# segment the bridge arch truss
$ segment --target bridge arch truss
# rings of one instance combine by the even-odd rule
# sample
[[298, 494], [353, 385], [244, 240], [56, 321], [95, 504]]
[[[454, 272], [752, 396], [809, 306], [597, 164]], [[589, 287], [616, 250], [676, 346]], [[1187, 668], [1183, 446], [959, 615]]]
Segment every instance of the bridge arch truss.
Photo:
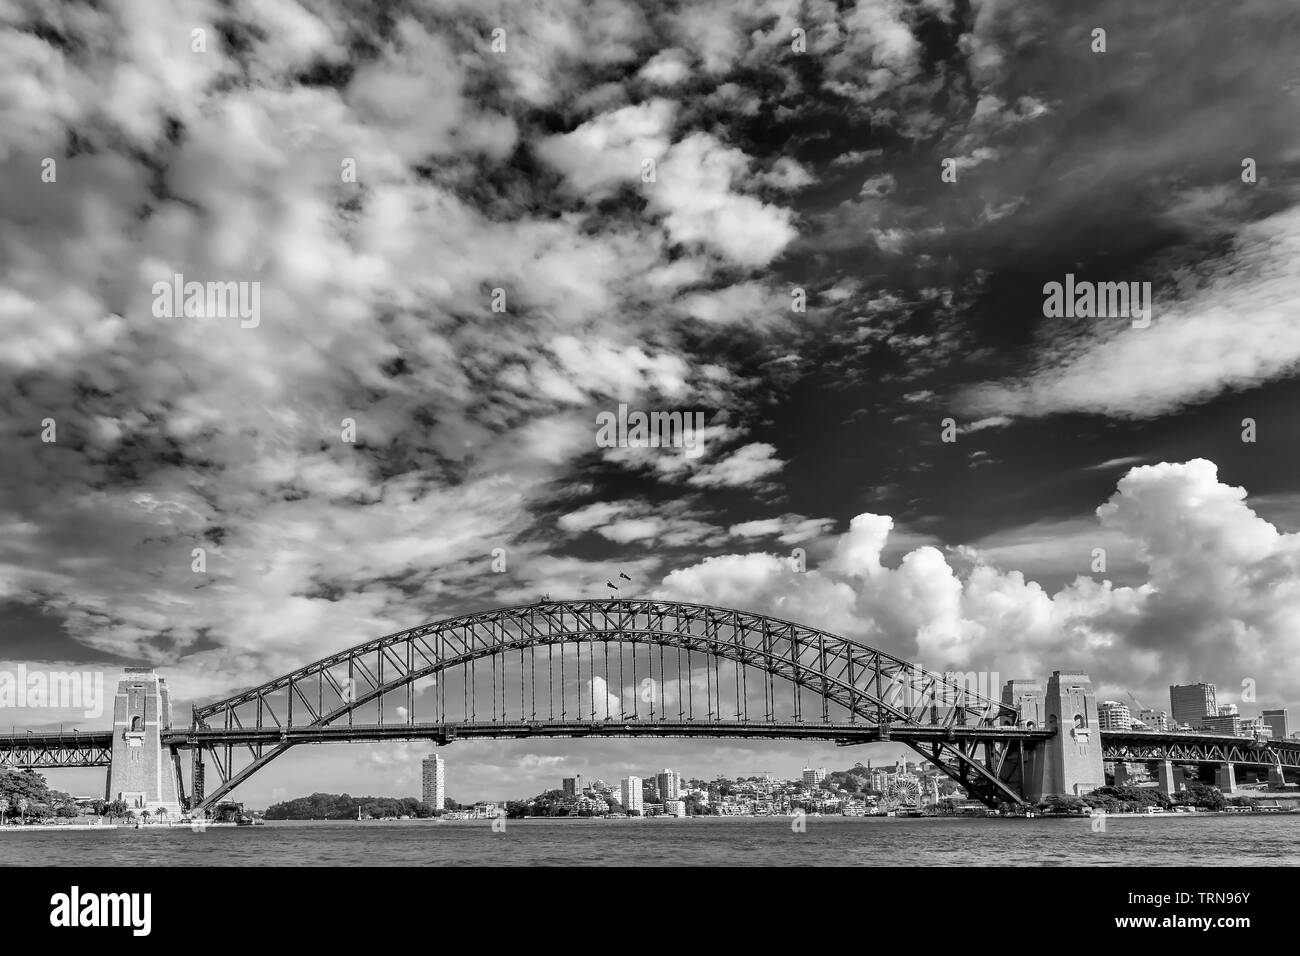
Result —
[[[792, 737], [830, 739], [845, 744], [893, 738], [920, 752], [988, 804], [1021, 801], [1013, 749], [1046, 734], [1016, 727], [1017, 711], [973, 690], [969, 683], [924, 668], [848, 638], [768, 616], [706, 605], [634, 599], [541, 601], [435, 621], [356, 645], [224, 700], [194, 708], [192, 728], [167, 735], [168, 747], [193, 750], [193, 804], [207, 809], [295, 744], [343, 740], [428, 739], [443, 743], [464, 737], [608, 736]], [[205, 793], [205, 757], [217, 772], [216, 788]]]

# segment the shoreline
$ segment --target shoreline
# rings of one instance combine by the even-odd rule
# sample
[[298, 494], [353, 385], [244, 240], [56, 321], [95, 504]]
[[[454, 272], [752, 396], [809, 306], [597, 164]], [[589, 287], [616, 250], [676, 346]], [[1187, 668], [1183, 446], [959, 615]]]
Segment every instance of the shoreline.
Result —
[[[1217, 811], [1204, 811], [1195, 813], [1152, 814], [1128, 812], [1076, 816], [1066, 815], [1023, 817], [1014, 816], [944, 815], [909, 817], [823, 815], [809, 819], [822, 821], [845, 820], [891, 824], [896, 822], [977, 821], [996, 823], [1027, 821], [1068, 821], [1072, 823], [1093, 819], [1171, 819], [1190, 820], [1215, 818], [1298, 816], [1300, 811], [1289, 811], [1247, 814]], [[784, 815], [700, 815], [695, 817], [618, 817], [530, 817], [509, 819], [509, 824], [559, 823], [563, 825], [587, 825], [634, 820], [639, 824], [655, 825], [655, 821], [678, 824], [684, 821], [701, 821], [716, 823], [733, 820], [747, 822], [763, 821], [779, 822], [783, 827], [796, 818]], [[9, 832], [19, 833], [70, 832], [88, 833], [111, 830], [154, 832], [184, 830], [200, 833], [209, 828], [240, 828], [236, 823], [209, 823], [199, 828], [186, 824], [136, 826], [116, 823], [95, 825], [86, 824], [7, 826], [0, 829], [0, 835]], [[478, 827], [492, 824], [494, 820], [486, 819], [442, 821], [430, 819], [404, 821], [308, 820], [287, 820], [267, 821], [266, 826], [291, 825], [400, 824], [421, 824], [433, 826]]]
[[125, 828], [118, 824], [63, 824], [41, 825], [7, 825], [0, 828], [0, 834], [7, 832], [58, 831], [80, 830], [91, 831]]
[[[162, 824], [153, 823], [137, 826], [133, 823], [75, 824], [6, 825], [0, 828], [0, 835], [9, 832], [85, 831], [89, 832], [120, 829], [149, 831], [162, 830], [196, 830], [195, 826], [187, 822], [178, 822], [174, 823]], [[232, 822], [207, 822], [196, 828], [200, 830], [214, 828], [236, 828], [240, 825]]]
[[[1024, 820], [1089, 820], [1095, 817], [1113, 819], [1127, 818], [1140, 819], [1194, 819], [1212, 817], [1245, 817], [1252, 818], [1300, 815], [1300, 809], [1292, 810], [1244, 812], [1199, 810], [1193, 813], [1168, 813], [1153, 814], [1126, 811], [1106, 814], [1037, 814], [1033, 816], [968, 814], [911, 816], [904, 814], [891, 817], [880, 814], [807, 814], [805, 820], [906, 820], [910, 821], [957, 820], [1019, 821]], [[672, 822], [697, 820], [716, 821], [736, 820], [745, 821], [778, 821], [785, 823], [799, 818], [788, 814], [734, 814], [716, 815], [702, 814], [679, 817], [668, 815], [641, 817], [569, 816], [504, 818], [510, 823], [542, 821], [570, 824], [633, 821], [642, 822], [667, 821]], [[290, 824], [347, 824], [371, 826], [382, 824], [407, 825], [472, 825], [491, 824], [496, 818], [484, 818], [442, 820], [435, 818], [417, 818], [409, 820], [301, 819], [266, 820], [266, 826]]]

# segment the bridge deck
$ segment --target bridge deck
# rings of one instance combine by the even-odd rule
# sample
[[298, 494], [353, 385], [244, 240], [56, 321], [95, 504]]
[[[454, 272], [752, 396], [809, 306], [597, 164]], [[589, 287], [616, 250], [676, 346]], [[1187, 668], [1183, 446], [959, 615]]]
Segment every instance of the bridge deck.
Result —
[[112, 747], [112, 730], [89, 732], [23, 732], [0, 736], [0, 750], [19, 749], [34, 746], [79, 748]]
[[38, 732], [26, 732], [0, 736], [0, 767], [23, 769], [52, 769], [62, 767], [108, 767], [111, 761], [112, 731], [90, 733]]
[[1236, 764], [1300, 769], [1300, 741], [1291, 739], [1273, 740], [1217, 734], [1135, 730], [1125, 731], [1103, 731], [1101, 735], [1104, 760], [1140, 763], [1167, 759], [1175, 763]]
[[687, 721], [630, 719], [599, 720], [466, 722], [276, 728], [177, 730], [164, 732], [163, 743], [179, 746], [226, 744], [352, 742], [429, 739], [445, 744], [457, 739], [545, 737], [716, 737], [829, 740], [847, 744], [868, 743], [885, 739], [942, 741], [971, 739], [1040, 740], [1053, 736], [1051, 731], [1016, 728], [991, 728], [894, 725], [883, 738], [880, 726], [856, 722], [821, 722]]

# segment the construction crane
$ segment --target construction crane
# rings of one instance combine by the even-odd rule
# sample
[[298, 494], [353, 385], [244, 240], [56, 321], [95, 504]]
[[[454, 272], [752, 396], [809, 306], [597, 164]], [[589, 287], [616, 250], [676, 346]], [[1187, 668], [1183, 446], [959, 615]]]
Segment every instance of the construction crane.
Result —
[[1146, 709], [1133, 692], [1129, 691], [1128, 694], [1133, 701], [1137, 709], [1137, 714], [1133, 716], [1133, 723], [1143, 728], [1147, 727], [1146, 723], [1140, 719], [1141, 712]]

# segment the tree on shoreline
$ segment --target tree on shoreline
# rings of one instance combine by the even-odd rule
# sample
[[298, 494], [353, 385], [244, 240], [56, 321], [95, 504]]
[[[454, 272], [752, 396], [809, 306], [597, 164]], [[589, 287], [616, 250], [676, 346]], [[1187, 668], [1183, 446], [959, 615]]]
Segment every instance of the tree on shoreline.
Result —
[[1220, 811], [1228, 804], [1219, 788], [1214, 786], [1196, 781], [1187, 784], [1186, 788], [1179, 796], [1179, 803], [1203, 809], [1214, 811]]
[[25, 824], [27, 815], [40, 819], [57, 816], [64, 817], [75, 817], [81, 812], [69, 794], [49, 789], [44, 777], [31, 771], [0, 770], [0, 798], [7, 800], [10, 811], [18, 807], [21, 800], [25, 802], [20, 814]]
[[302, 797], [269, 806], [265, 813], [265, 820], [333, 820], [356, 819], [360, 810], [362, 816], [375, 818], [408, 816], [426, 818], [438, 815], [444, 808], [434, 808], [413, 797], [398, 798], [388, 797], [354, 797], [348, 794], [315, 793], [307, 797]]
[[1127, 786], [1102, 786], [1083, 796], [1082, 800], [1089, 807], [1109, 813], [1130, 812], [1144, 812], [1149, 806], [1167, 810], [1173, 806], [1173, 801], [1165, 794], [1156, 789]]

